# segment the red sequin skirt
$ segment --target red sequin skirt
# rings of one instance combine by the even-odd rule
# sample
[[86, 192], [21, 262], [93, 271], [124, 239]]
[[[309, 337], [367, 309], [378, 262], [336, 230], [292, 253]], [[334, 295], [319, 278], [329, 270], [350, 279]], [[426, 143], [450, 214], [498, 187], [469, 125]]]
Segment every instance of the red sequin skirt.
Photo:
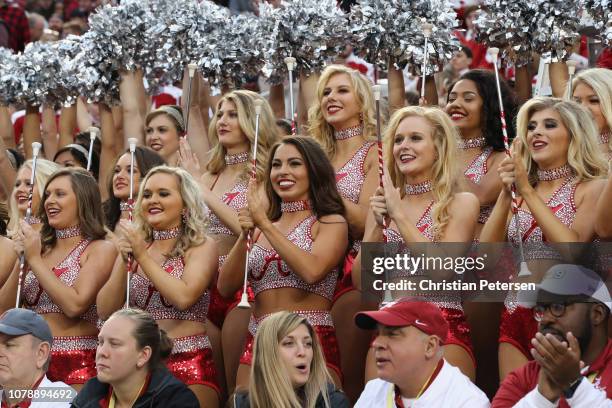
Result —
[[501, 314], [498, 343], [509, 343], [515, 347], [524, 354], [527, 359], [532, 360], [530, 349], [532, 348], [531, 339], [534, 338], [538, 329], [537, 324], [534, 318], [532, 309], [517, 306], [512, 312], [505, 306]]
[[220, 395], [220, 388], [217, 379], [216, 369], [213, 361], [211, 344], [207, 335], [201, 334], [183, 337], [173, 339], [174, 344], [172, 352], [166, 361], [166, 365], [169, 371], [178, 379], [187, 385], [203, 385], [211, 387]]
[[97, 345], [97, 337], [93, 336], [67, 336], [63, 337], [54, 337], [51, 352], [51, 360], [47, 374], [48, 378], [52, 381], [61, 381], [69, 385], [78, 384], [83, 384], [97, 375], [95, 360]]
[[[341, 380], [342, 374], [340, 368], [340, 354], [336, 335], [331, 316], [329, 311], [291, 311], [307, 318], [308, 322], [312, 325], [322, 347], [323, 352], [328, 368], [334, 371]], [[248, 365], [252, 365], [253, 354], [254, 338], [258, 325], [270, 315], [265, 315], [261, 317], [251, 316], [249, 324], [249, 332], [247, 336], [244, 350], [240, 360], [240, 364]]]

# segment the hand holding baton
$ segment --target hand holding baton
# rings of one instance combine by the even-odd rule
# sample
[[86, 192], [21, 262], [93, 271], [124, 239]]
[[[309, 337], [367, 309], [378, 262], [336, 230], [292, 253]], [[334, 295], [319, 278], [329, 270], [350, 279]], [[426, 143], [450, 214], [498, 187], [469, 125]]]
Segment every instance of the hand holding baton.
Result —
[[[32, 146], [33, 157], [32, 160], [32, 170], [30, 178], [30, 189], [28, 199], [28, 206], [26, 212], [25, 219], [27, 220], [31, 218], [32, 214], [32, 204], [36, 170], [37, 164], [37, 160], [40, 150], [42, 146], [40, 142], [33, 142], [31, 146]], [[16, 308], [20, 308], [21, 292], [22, 284], [25, 267], [25, 254], [26, 253], [22, 252], [19, 257], [20, 267], [18, 279], [18, 284], [16, 298]]]
[[[130, 187], [128, 203], [129, 209], [128, 218], [131, 223], [133, 219], [133, 213], [134, 201], [133, 197], [134, 189], [134, 158], [135, 150], [137, 143], [137, 138], [128, 138], [129, 149], [130, 153]], [[131, 276], [133, 264], [133, 254], [128, 254], [127, 269], [126, 302], [126, 307], [129, 307], [130, 292]]]
[[[510, 157], [511, 155], [504, 110], [501, 91], [497, 61], [499, 50], [498, 48], [489, 48], [489, 53], [493, 60], [497, 91], [500, 110], [500, 118], [502, 129], [503, 139], [506, 155]], [[519, 276], [526, 276], [531, 275], [526, 263], [525, 260], [522, 242], [522, 238], [520, 232], [520, 222], [519, 218], [520, 214], [518, 210], [518, 202], [516, 196], [516, 186], [513, 184], [511, 188], [512, 206], [513, 220], [515, 224], [515, 228], [519, 236], [517, 240], [518, 241], [520, 260], [520, 265]]]
[[[243, 290], [239, 304], [236, 306], [239, 308], [246, 309], [251, 307], [248, 300], [247, 288], [249, 267], [249, 257], [252, 245], [252, 231], [247, 232], [247, 240], [246, 245], [247, 249], [243, 283]], [[263, 101], [259, 100], [254, 101], [256, 117], [255, 130], [255, 139], [253, 144], [252, 169], [251, 178], [256, 179], [257, 155], [259, 128], [259, 122]]]

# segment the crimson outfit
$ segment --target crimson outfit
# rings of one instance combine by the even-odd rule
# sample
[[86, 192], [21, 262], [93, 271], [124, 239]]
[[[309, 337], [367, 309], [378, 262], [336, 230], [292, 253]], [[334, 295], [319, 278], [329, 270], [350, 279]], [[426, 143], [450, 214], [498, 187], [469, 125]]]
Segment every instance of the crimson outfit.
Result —
[[[333, 269], [319, 282], [312, 284], [307, 283], [292, 271], [273, 248], [269, 249], [254, 243], [249, 255], [249, 266], [248, 279], [255, 297], [260, 293], [267, 290], [283, 288], [294, 288], [318, 295], [331, 301], [333, 298], [337, 280], [337, 269]], [[332, 369], [341, 377], [339, 351], [332, 318], [329, 310], [295, 310], [294, 312], [306, 317], [313, 327], [322, 346], [328, 367]], [[312, 227], [317, 220], [316, 216], [310, 215], [302, 221], [287, 235], [287, 239], [304, 251], [311, 251], [313, 243], [311, 231]], [[249, 330], [243, 355], [240, 360], [241, 364], [251, 365], [253, 354], [253, 343], [258, 325], [269, 315], [257, 316], [252, 315], [249, 324]]]
[[[501, 317], [499, 336], [499, 343], [510, 343], [522, 352], [526, 358], [531, 359], [529, 351], [532, 347], [531, 340], [537, 331], [537, 324], [533, 317], [533, 310], [519, 306], [515, 294], [510, 293], [506, 298]], [[563, 260], [556, 250], [545, 244], [546, 239], [536, 221], [529, 211], [519, 207], [517, 216], [519, 216], [519, 232], [516, 231], [515, 222], [510, 222], [508, 228], [508, 240], [517, 247], [519, 233], [523, 244], [525, 261], [541, 259], [550, 259]], [[564, 182], [551, 196], [546, 205], [565, 226], [570, 227], [574, 221], [576, 210], [574, 199], [575, 192], [577, 185], [573, 177], [568, 177]]]
[[[97, 375], [95, 364], [95, 356], [97, 345], [97, 336], [64, 336], [60, 337], [54, 337], [51, 352], [51, 362], [47, 374], [52, 381], [62, 381], [67, 384], [83, 384]], [[52, 313], [64, 314], [61, 309], [49, 296], [43, 289], [32, 271], [28, 271], [23, 284], [23, 296], [26, 307], [41, 315]], [[52, 269], [56, 276], [67, 286], [72, 287], [77, 279], [80, 269], [80, 257], [92, 241], [88, 239], [82, 239], [65, 259]], [[98, 324], [98, 317], [95, 304], [92, 304], [80, 318], [94, 325]]]
[[[344, 165], [335, 172], [336, 177], [337, 189], [342, 197], [356, 204], [359, 202], [361, 191], [366, 178], [365, 163], [368, 154], [371, 148], [375, 146], [376, 142], [365, 142], [357, 151]], [[339, 280], [337, 286], [334, 296], [334, 301], [347, 292], [354, 289], [351, 277], [351, 272], [353, 261], [360, 248], [361, 241], [355, 241], [352, 249], [346, 259], [342, 275]]]
[[[217, 382], [216, 371], [212, 357], [212, 349], [208, 336], [204, 333], [193, 335], [173, 339], [174, 345], [172, 352], [166, 363], [168, 370], [177, 378], [188, 385], [206, 385], [221, 393]], [[177, 309], [165, 299], [146, 276], [136, 273], [132, 275], [130, 290], [130, 306], [142, 309], [150, 314], [156, 320], [184, 320], [202, 323], [202, 329], [207, 317], [210, 296], [207, 290], [194, 305], [183, 311]], [[170, 257], [162, 265], [162, 269], [176, 279], [181, 279], [184, 269], [184, 257]]]
[[[468, 166], [464, 172], [465, 177], [466, 177], [477, 185], [481, 182], [483, 176], [488, 173], [488, 169], [487, 162], [493, 153], [493, 148], [489, 146], [483, 149], [481, 153], [477, 155], [474, 159]], [[493, 209], [493, 205], [481, 205], [479, 214], [478, 223], [485, 224], [489, 217]]]
[[[475, 365], [475, 359], [470, 338], [470, 329], [463, 310], [461, 299], [461, 293], [457, 291], [438, 293], [431, 291], [427, 291], [422, 293], [417, 293], [413, 295], [438, 306], [449, 326], [449, 331], [445, 345], [454, 344], [462, 347], [469, 355]], [[432, 201], [416, 223], [416, 227], [424, 237], [433, 242], [434, 236], [433, 232], [434, 222], [432, 216], [432, 209], [434, 202]], [[394, 229], [388, 228], [386, 231], [388, 243], [399, 243], [398, 253], [402, 253], [409, 252], [404, 243], [404, 240], [400, 233]], [[422, 269], [413, 273], [403, 270], [399, 271], [391, 271], [390, 276], [390, 280], [423, 276]]]
[[[572, 398], [568, 401], [563, 397], [559, 399], [558, 407], [565, 408], [572, 406], [578, 406], [576, 403], [583, 403], [579, 406], [600, 407], [603, 401], [612, 399], [612, 340], [608, 340], [607, 345], [593, 363], [583, 369], [581, 373], [585, 378], [576, 390]], [[492, 402], [492, 408], [521, 407], [540, 406], [558, 406], [544, 400], [542, 405], [537, 403], [543, 398], [537, 391], [540, 366], [536, 361], [530, 361], [522, 367], [510, 373], [501, 384]]]
[[[241, 294], [241, 290], [232, 298], [227, 299], [222, 297], [215, 283], [211, 290], [211, 295], [208, 319], [218, 327], [222, 327], [225, 317], [230, 310], [237, 305], [240, 300]], [[247, 207], [247, 198], [248, 180], [240, 179], [236, 183], [230, 190], [224, 193], [221, 199], [224, 203], [237, 212], [242, 208]], [[208, 233], [214, 235], [221, 235], [236, 236], [219, 218], [219, 217], [206, 206], [205, 213], [208, 219]], [[218, 268], [220, 269], [228, 255], [222, 255], [218, 257]], [[253, 300], [252, 291], [248, 288], [249, 301]]]

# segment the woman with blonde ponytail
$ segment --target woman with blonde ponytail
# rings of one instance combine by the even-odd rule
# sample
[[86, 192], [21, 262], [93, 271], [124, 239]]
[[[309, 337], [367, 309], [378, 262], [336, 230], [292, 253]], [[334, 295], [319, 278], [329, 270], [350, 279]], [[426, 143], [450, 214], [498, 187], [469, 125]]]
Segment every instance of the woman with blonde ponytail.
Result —
[[[473, 193], [455, 191], [457, 170], [455, 166], [457, 132], [447, 115], [438, 108], [408, 107], [397, 111], [392, 117], [384, 135], [385, 162], [388, 170], [384, 176], [384, 189], [378, 188], [375, 195], [370, 199], [370, 208], [363, 242], [384, 242], [383, 225], [389, 226], [385, 231], [388, 242], [399, 243], [399, 252], [409, 251], [415, 243], [442, 242], [465, 242], [467, 251], [475, 230], [479, 211], [479, 202]], [[475, 373], [475, 363], [469, 334], [470, 330], [463, 311], [460, 292], [446, 292], [408, 293], [398, 290], [392, 297], [418, 296], [439, 306], [449, 324], [449, 337], [444, 347], [445, 358], [473, 380]], [[359, 253], [353, 266], [353, 281], [361, 285], [361, 253]], [[366, 380], [374, 377], [374, 357], [371, 350], [366, 365]], [[406, 270], [392, 274], [393, 278], [423, 277], [423, 271], [417, 271], [412, 275]]]
[[324, 359], [323, 351], [313, 328], [306, 318], [296, 313], [278, 312], [267, 318], [260, 326], [254, 341], [253, 362], [251, 369], [251, 380], [247, 393], [239, 393], [234, 396], [232, 407], [237, 408], [262, 408], [275, 407], [298, 408], [340, 408], [349, 407], [349, 403], [343, 393], [334, 387]]

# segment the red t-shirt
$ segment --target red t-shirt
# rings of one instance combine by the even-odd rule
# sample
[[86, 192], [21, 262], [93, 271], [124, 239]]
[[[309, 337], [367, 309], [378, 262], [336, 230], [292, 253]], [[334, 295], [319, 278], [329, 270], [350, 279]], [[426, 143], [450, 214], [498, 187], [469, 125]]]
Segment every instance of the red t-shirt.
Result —
[[[530, 361], [525, 365], [509, 374], [502, 383], [492, 402], [492, 408], [501, 408], [512, 407], [520, 400], [537, 386], [540, 367], [536, 361]], [[584, 376], [591, 380], [595, 387], [606, 392], [608, 398], [612, 398], [612, 356], [612, 340], [609, 340], [604, 350], [588, 368], [586, 372], [582, 372]], [[569, 406], [563, 397], [559, 401], [558, 408], [569, 408]], [[595, 377], [591, 376], [595, 373]]]

